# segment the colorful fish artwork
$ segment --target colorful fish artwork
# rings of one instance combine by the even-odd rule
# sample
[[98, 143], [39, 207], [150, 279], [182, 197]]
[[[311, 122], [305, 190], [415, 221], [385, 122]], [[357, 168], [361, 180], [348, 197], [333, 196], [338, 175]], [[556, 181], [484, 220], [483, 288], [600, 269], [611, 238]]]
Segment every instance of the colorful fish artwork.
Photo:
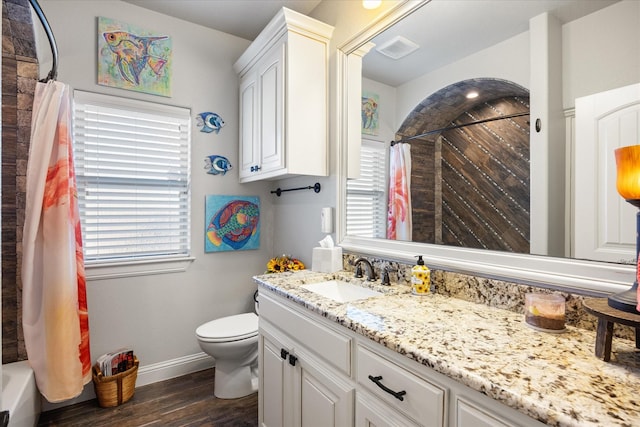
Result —
[[379, 96], [376, 94], [367, 92], [363, 92], [362, 98], [361, 113], [362, 122], [361, 129], [363, 134], [374, 135], [378, 135], [379, 122], [378, 118], [379, 100]]
[[196, 117], [197, 123], [197, 127], [201, 127], [200, 132], [210, 133], [214, 132], [218, 134], [225, 123], [221, 117], [217, 113], [207, 112], [202, 112]]
[[213, 215], [208, 214], [209, 221], [206, 230], [206, 252], [228, 250], [253, 249], [258, 248], [259, 240], [259, 222], [260, 214], [258, 197], [208, 196], [206, 202], [206, 211], [212, 211], [214, 207], [219, 206]]
[[105, 17], [98, 17], [98, 84], [113, 87], [164, 96], [171, 96], [172, 58], [172, 40], [170, 36], [165, 34], [155, 34], [145, 29]]
[[122, 31], [104, 32], [103, 36], [110, 50], [114, 53], [117, 66], [122, 78], [136, 85], [140, 85], [140, 75], [144, 68], [148, 65], [157, 76], [161, 75], [162, 69], [167, 61], [163, 58], [152, 55], [149, 48], [151, 44], [159, 40], [166, 40], [169, 36], [140, 37], [130, 33]]
[[207, 169], [207, 174], [218, 175], [225, 175], [227, 171], [231, 170], [233, 168], [231, 164], [227, 158], [223, 156], [217, 155], [211, 155], [204, 158], [205, 164], [204, 168]]

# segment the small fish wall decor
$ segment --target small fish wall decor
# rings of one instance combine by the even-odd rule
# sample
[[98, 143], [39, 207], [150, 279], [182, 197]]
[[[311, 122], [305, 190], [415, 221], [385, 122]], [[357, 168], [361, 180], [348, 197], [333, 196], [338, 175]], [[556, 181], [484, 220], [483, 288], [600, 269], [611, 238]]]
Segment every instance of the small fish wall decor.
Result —
[[246, 250], [259, 248], [260, 234], [260, 204], [258, 196], [242, 196], [208, 195], [205, 200], [205, 253], [213, 252]]
[[165, 34], [154, 34], [147, 30], [108, 18], [98, 17], [98, 84], [108, 86], [168, 97], [171, 96], [172, 56], [172, 38]]
[[204, 158], [205, 164], [204, 168], [207, 169], [207, 174], [218, 175], [224, 175], [233, 168], [231, 164], [227, 158], [223, 156], [219, 155], [211, 155]]
[[197, 127], [201, 127], [200, 132], [210, 133], [214, 132], [218, 134], [225, 123], [221, 117], [221, 116], [216, 113], [208, 112], [201, 112], [196, 118], [197, 123]]

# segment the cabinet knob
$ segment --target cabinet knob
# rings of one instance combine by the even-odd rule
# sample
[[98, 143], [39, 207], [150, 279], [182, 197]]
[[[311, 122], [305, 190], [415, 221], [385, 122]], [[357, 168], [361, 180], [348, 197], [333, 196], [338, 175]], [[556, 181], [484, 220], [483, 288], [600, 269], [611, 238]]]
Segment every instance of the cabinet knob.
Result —
[[258, 165], [253, 165], [255, 166], [251, 166], [250, 170], [252, 171], [250, 172], [256, 172], [260, 170], [262, 168]]
[[283, 349], [281, 349], [280, 355], [282, 359], [286, 359], [289, 353], [287, 350]]
[[294, 367], [297, 361], [297, 357], [291, 354], [289, 354], [289, 364]]
[[404, 395], [406, 395], [406, 391], [405, 390], [399, 391], [397, 392], [387, 387], [381, 382], [383, 377], [381, 376], [377, 376], [375, 377], [369, 374], [368, 378], [373, 382], [380, 388], [386, 392], [392, 395], [399, 400], [402, 401], [404, 400]]

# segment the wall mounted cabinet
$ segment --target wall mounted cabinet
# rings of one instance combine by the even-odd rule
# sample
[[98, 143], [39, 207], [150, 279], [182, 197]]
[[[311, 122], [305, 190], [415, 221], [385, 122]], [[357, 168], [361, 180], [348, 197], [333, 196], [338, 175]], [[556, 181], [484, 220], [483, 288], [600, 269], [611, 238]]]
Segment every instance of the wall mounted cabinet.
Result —
[[291, 176], [303, 175], [328, 176], [328, 43], [333, 31], [333, 27], [288, 9], [282, 8], [233, 66], [240, 79], [240, 91], [239, 174], [240, 182], [248, 182], [265, 179], [280, 179]]

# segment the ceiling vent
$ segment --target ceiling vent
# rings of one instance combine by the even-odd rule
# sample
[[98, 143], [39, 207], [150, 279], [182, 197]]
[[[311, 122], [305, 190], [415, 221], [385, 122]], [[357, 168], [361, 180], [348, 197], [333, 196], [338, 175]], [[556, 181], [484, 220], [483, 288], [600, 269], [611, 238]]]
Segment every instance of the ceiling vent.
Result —
[[376, 50], [380, 53], [390, 58], [395, 60], [399, 59], [408, 55], [419, 48], [419, 45], [401, 36], [396, 36], [380, 46], [376, 47]]

